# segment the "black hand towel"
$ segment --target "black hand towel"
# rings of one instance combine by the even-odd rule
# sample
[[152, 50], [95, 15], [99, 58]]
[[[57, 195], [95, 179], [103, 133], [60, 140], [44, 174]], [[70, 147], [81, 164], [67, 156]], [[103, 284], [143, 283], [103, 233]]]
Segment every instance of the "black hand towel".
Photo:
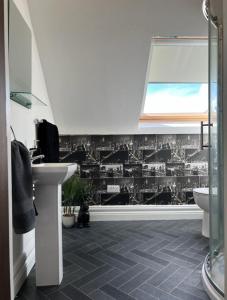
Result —
[[39, 147], [40, 153], [44, 155], [45, 157], [42, 161], [47, 162], [54, 163], [59, 162], [59, 135], [57, 126], [48, 122], [44, 119], [42, 122], [38, 124], [37, 132], [37, 136], [39, 141]]
[[13, 211], [13, 220], [14, 230], [16, 234], [21, 234], [31, 231], [35, 226], [35, 212], [33, 204], [33, 192], [32, 171], [29, 151], [27, 149], [21, 142], [15, 140], [11, 142], [12, 166], [12, 189]]

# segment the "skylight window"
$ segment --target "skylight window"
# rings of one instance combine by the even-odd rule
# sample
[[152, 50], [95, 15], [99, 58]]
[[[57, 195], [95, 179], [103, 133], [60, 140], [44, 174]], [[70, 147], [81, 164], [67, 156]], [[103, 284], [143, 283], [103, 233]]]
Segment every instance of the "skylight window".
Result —
[[146, 89], [145, 100], [140, 118], [140, 121], [145, 122], [196, 122], [207, 121], [208, 115], [208, 42], [206, 37], [181, 37], [156, 37], [152, 38], [147, 77], [147, 85]]
[[147, 91], [145, 101], [143, 113], [146, 114], [190, 114], [207, 113], [208, 109], [208, 83], [149, 83], [147, 87]]

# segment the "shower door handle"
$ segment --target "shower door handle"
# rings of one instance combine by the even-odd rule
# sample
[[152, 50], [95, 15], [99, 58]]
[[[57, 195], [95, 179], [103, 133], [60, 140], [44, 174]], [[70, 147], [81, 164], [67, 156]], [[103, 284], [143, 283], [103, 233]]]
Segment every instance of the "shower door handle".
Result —
[[208, 148], [212, 147], [208, 144], [204, 145], [204, 139], [203, 141], [204, 131], [204, 127], [210, 127], [214, 125], [211, 123], [204, 123], [202, 120], [201, 122], [201, 134], [200, 145], [200, 149], [203, 150], [205, 149], [203, 148]]

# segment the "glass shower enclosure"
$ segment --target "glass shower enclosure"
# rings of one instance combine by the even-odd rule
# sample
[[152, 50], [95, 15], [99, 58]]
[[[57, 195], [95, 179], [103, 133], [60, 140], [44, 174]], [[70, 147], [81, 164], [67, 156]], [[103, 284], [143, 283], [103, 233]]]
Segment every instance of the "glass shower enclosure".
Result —
[[217, 16], [213, 12], [212, 0], [208, 2], [209, 43], [209, 121], [208, 125], [209, 129], [209, 185], [210, 189], [209, 193], [210, 197], [210, 246], [209, 253], [204, 264], [204, 272], [207, 277], [211, 289], [214, 289], [212, 299], [224, 299], [224, 215], [223, 174], [223, 140], [222, 136], [223, 132], [222, 127], [222, 25]]

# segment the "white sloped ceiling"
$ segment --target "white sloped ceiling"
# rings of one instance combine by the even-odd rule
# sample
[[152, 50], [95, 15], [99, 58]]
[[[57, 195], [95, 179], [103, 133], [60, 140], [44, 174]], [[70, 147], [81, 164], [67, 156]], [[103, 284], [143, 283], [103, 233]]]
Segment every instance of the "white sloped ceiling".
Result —
[[53, 111], [55, 119], [61, 133], [68, 134], [112, 134], [137, 132], [138, 126], [138, 121], [142, 105], [152, 36], [192, 35], [191, 36], [207, 35], [207, 24], [202, 15], [200, 0], [66, 0], [28, 0], [30, 12], [37, 41]]

